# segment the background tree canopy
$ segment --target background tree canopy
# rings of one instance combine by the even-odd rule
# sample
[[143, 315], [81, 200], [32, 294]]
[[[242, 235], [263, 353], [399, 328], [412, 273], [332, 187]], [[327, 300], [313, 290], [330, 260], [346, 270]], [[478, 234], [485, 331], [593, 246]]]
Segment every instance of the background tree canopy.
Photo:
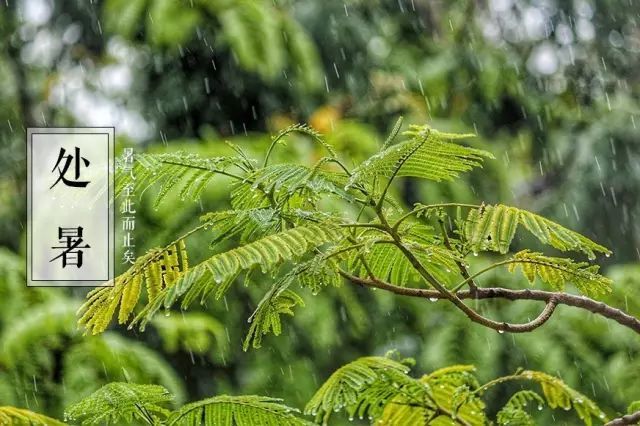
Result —
[[[228, 154], [227, 140], [254, 154], [263, 153], [278, 130], [299, 122], [309, 123], [354, 167], [379, 149], [401, 114], [407, 123], [426, 123], [442, 131], [478, 134], [472, 146], [491, 152], [497, 159], [453, 182], [438, 183], [404, 178], [392, 193], [405, 206], [443, 202], [507, 204], [542, 214], [614, 250], [610, 258], [597, 258], [604, 275], [612, 279], [614, 292], [602, 299], [639, 317], [640, 201], [640, 33], [638, 0], [505, 0], [442, 2], [421, 1], [151, 0], [80, 2], [68, 0], [9, 0], [0, 6], [0, 155], [0, 343], [0, 404], [27, 408], [61, 419], [64, 408], [113, 381], [161, 385], [173, 395], [171, 409], [215, 394], [258, 394], [285, 399], [288, 405], [302, 408], [335, 369], [362, 356], [384, 355], [391, 348], [416, 360], [416, 371], [429, 372], [454, 364], [475, 364], [481, 383], [523, 368], [554, 374], [598, 403], [608, 413], [624, 412], [628, 402], [640, 399], [640, 341], [632, 332], [602, 319], [560, 306], [545, 327], [524, 335], [501, 333], [475, 325], [449, 306], [346, 286], [325, 289], [322, 297], [303, 295], [306, 307], [284, 324], [282, 337], [264, 336], [261, 349], [242, 351], [242, 339], [250, 325], [246, 322], [264, 295], [264, 287], [233, 285], [222, 299], [183, 313], [155, 317], [144, 333], [114, 325], [99, 336], [83, 337], [74, 316], [87, 291], [24, 288], [25, 159], [23, 146], [26, 126], [115, 125], [118, 150], [133, 146], [137, 154], [192, 153], [208, 158]], [[229, 186], [210, 184], [194, 200], [172, 193], [156, 204], [157, 187], [146, 190], [137, 206], [136, 254], [165, 244], [197, 225], [200, 214], [229, 208]], [[289, 135], [287, 145], [273, 152], [273, 160], [315, 164], [325, 153], [305, 135]], [[537, 316], [536, 305], [495, 302], [484, 304], [481, 311], [489, 317], [524, 318]], [[495, 414], [520, 387], [516, 382], [491, 390], [487, 410]], [[200, 260], [210, 255], [211, 235], [194, 236], [189, 255]], [[488, 274], [487, 285], [514, 283], [512, 275], [497, 270]], [[512, 249], [537, 248], [535, 241], [523, 235], [512, 242]], [[336, 414], [331, 422], [348, 424], [348, 415]], [[546, 411], [536, 418], [543, 425], [552, 421]], [[574, 421], [556, 412], [555, 421]]]

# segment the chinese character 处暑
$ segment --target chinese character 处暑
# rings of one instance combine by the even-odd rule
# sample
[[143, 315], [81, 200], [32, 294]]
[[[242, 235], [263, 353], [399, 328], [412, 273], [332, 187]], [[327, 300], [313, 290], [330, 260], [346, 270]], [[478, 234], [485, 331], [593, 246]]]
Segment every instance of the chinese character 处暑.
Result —
[[[80, 181], [80, 172], [81, 160], [85, 167], [90, 166], [90, 161], [84, 157], [81, 156], [79, 147], [75, 147], [75, 154], [66, 154], [66, 150], [61, 146], [57, 162], [52, 169], [52, 173], [57, 168], [59, 175], [57, 180], [51, 185], [50, 189], [52, 188], [61, 181], [67, 186], [76, 187], [86, 187], [91, 181]], [[74, 172], [73, 180], [68, 179], [66, 175], [73, 162]]]
[[82, 267], [83, 259], [83, 250], [79, 249], [90, 248], [88, 244], [82, 246], [79, 244], [83, 243], [82, 235], [83, 231], [83, 227], [79, 227], [75, 228], [68, 228], [58, 227], [58, 239], [61, 246], [53, 246], [52, 249], [61, 249], [62, 251], [59, 255], [50, 260], [50, 263], [59, 258], [62, 258], [62, 267], [64, 268], [68, 265], [76, 265], [78, 269]]

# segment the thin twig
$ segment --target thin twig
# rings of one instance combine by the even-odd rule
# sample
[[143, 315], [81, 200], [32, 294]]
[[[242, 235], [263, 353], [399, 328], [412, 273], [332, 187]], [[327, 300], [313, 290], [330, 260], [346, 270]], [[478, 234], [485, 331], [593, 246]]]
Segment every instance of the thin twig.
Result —
[[394, 179], [397, 175], [406, 161], [426, 143], [428, 139], [429, 135], [426, 135], [424, 139], [417, 144], [408, 154], [405, 154], [396, 165], [383, 190], [381, 194], [378, 202], [375, 207], [376, 211], [379, 213], [381, 212], [388, 190], [389, 190]]
[[[471, 291], [477, 290], [478, 286], [470, 275], [468, 270], [462, 261], [456, 259], [455, 262], [459, 269], [461, 274], [464, 278], [468, 285]], [[454, 252], [453, 248], [449, 240], [448, 234], [445, 227], [444, 221], [440, 218], [438, 219], [443, 237], [443, 241], [446, 248], [450, 251]]]
[[219, 174], [239, 180], [251, 182], [248, 178], [218, 169], [211, 168], [189, 164], [182, 163], [169, 160], [160, 160], [161, 163], [172, 165], [181, 166], [187, 168], [198, 169], [210, 172]]

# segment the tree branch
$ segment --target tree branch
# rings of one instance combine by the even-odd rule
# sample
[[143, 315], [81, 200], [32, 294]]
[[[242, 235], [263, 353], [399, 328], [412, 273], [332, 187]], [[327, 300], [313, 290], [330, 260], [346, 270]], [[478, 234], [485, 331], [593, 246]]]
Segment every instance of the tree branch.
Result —
[[603, 426], [619, 426], [632, 425], [640, 423], [640, 411], [620, 417], [612, 420]]
[[[381, 209], [376, 208], [376, 212], [382, 224], [393, 239], [397, 247], [425, 281], [435, 288], [442, 296], [450, 301], [455, 306], [459, 309], [471, 320], [482, 325], [500, 332], [508, 331], [513, 332], [521, 332], [530, 331], [545, 322], [548, 318], [555, 307], [548, 307], [540, 317], [532, 324], [511, 324], [504, 322], [497, 322], [482, 315], [475, 310], [468, 306], [458, 297], [456, 293], [451, 291], [437, 280], [429, 271], [427, 271], [418, 258], [413, 254], [409, 248], [404, 245], [398, 232], [391, 228]], [[474, 293], [476, 289], [471, 289]], [[370, 277], [375, 280], [375, 277]]]
[[[504, 331], [515, 332], [524, 332], [533, 330], [546, 322], [554, 311], [555, 306], [551, 307], [550, 304], [570, 306], [580, 308], [612, 320], [640, 334], [640, 320], [628, 314], [621, 310], [587, 297], [565, 293], [526, 289], [522, 290], [515, 290], [504, 288], [496, 287], [494, 288], [479, 288], [473, 293], [469, 291], [459, 291], [454, 294], [460, 299], [489, 299], [526, 300], [547, 302], [547, 306], [535, 320], [525, 324], [516, 324], [498, 323], [514, 326], [537, 325], [530, 330], [504, 329]], [[402, 287], [379, 280], [370, 280], [354, 276], [341, 270], [341, 275], [350, 281], [360, 286], [379, 288], [400, 295], [435, 300], [450, 299], [445, 295], [437, 290]]]
[[[459, 309], [472, 321], [500, 332], [508, 331], [513, 332], [521, 332], [530, 331], [533, 329], [523, 329], [524, 324], [511, 324], [504, 322], [498, 322], [490, 319], [482, 315], [478, 312], [464, 303], [457, 295], [439, 282], [432, 274], [427, 271], [420, 261], [407, 247], [403, 245], [398, 235], [394, 233], [393, 237], [396, 242], [396, 245], [424, 280], [436, 289], [443, 297], [447, 299], [455, 306]], [[476, 290], [472, 288], [472, 296]]]

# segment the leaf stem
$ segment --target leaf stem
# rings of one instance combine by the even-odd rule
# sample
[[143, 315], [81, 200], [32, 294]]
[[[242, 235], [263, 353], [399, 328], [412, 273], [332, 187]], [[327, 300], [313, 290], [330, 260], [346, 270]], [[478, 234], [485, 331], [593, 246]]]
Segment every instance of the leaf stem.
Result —
[[416, 146], [408, 153], [403, 156], [395, 167], [384, 188], [382, 192], [379, 200], [375, 207], [376, 211], [380, 212], [382, 209], [386, 195], [394, 179], [397, 175], [404, 164], [410, 157], [424, 145], [428, 139], [429, 135], [426, 135], [423, 140], [416, 144]]
[[393, 226], [393, 230], [397, 230], [400, 224], [411, 216], [418, 213], [422, 211], [438, 208], [451, 207], [456, 207], [479, 208], [480, 205], [469, 204], [457, 203], [439, 203], [437, 204], [428, 205], [419, 207], [408, 212], [399, 218]]
[[161, 160], [162, 163], [167, 164], [180, 166], [188, 168], [197, 169], [208, 171], [212, 173], [217, 173], [229, 177], [240, 180], [247, 180], [247, 178], [233, 173], [227, 172], [223, 170], [209, 168], [202, 166], [198, 166], [186, 164], [169, 160]]
[[498, 267], [508, 264], [515, 263], [513, 259], [511, 259], [495, 263], [471, 275], [469, 275], [461, 282], [452, 289], [452, 292], [456, 292], [460, 290], [464, 286], [468, 283], [472, 282], [474, 279], [480, 275]]

